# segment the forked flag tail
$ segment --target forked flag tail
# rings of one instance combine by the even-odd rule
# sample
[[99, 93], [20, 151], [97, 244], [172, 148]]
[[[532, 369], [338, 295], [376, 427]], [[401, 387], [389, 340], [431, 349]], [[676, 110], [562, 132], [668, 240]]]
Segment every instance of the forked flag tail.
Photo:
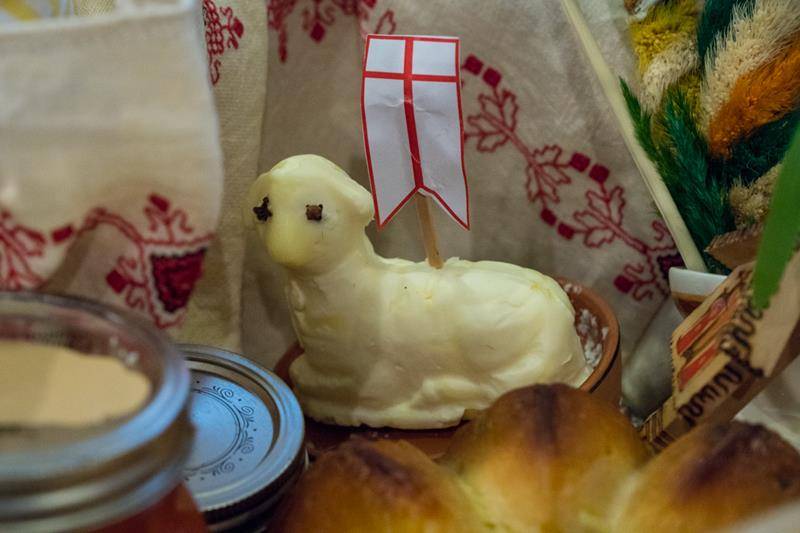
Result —
[[[411, 36], [379, 35], [367, 35], [362, 81], [362, 122], [367, 162], [378, 227], [383, 227], [417, 193], [433, 199], [458, 223], [466, 229], [470, 227], [469, 196], [463, 158], [463, 124], [460, 99], [459, 42], [458, 38]], [[423, 228], [427, 248], [433, 238], [432, 228], [420, 217]], [[417, 207], [422, 212], [428, 207]]]

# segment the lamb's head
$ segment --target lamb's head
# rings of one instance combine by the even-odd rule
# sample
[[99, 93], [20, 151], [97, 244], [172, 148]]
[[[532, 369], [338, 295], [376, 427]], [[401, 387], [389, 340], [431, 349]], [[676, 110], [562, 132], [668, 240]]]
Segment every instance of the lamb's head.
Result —
[[244, 208], [246, 225], [255, 227], [259, 237], [274, 261], [289, 269], [318, 273], [331, 268], [364, 242], [364, 228], [373, 219], [373, 205], [370, 193], [352, 179], [341, 169], [326, 159], [316, 155], [301, 155], [287, 158], [259, 177], [250, 188]]

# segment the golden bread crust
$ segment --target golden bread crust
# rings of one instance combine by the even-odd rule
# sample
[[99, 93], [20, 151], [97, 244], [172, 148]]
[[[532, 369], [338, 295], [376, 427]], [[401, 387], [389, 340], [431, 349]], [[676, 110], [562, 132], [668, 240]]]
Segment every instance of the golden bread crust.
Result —
[[643, 469], [618, 516], [615, 530], [621, 532], [640, 531], [702, 532], [715, 530], [772, 507], [800, 497], [800, 454], [776, 434], [763, 427], [737, 422], [727, 424], [700, 426], [672, 444]]
[[606, 524], [608, 511], [618, 486], [649, 458], [648, 451], [626, 418], [614, 407], [591, 397], [588, 393], [563, 385], [537, 385], [509, 392], [497, 400], [489, 410], [459, 431], [442, 461], [444, 465], [454, 470], [468, 487], [475, 503], [495, 525], [521, 531], [541, 530], [574, 531]]
[[325, 533], [500, 532], [603, 532], [636, 533], [713, 531], [800, 496], [800, 454], [775, 434], [761, 427], [736, 422], [720, 426], [701, 426], [672, 444], [654, 460], [627, 419], [612, 406], [565, 385], [524, 387], [501, 396], [492, 407], [457, 432], [439, 465], [407, 442], [352, 440], [323, 455], [303, 476], [283, 506], [272, 531]]
[[303, 477], [290, 496], [273, 529], [282, 532], [348, 533], [413, 532], [476, 532], [480, 523], [454, 477], [417, 449], [406, 442], [374, 441], [354, 439], [323, 455]]

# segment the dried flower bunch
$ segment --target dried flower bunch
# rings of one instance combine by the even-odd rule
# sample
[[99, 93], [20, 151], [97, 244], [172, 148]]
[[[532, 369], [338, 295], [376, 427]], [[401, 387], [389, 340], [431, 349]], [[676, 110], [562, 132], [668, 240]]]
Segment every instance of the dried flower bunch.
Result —
[[[632, 41], [639, 61], [638, 91], [623, 83], [623, 88], [640, 143], [655, 164], [682, 214], [699, 249], [704, 249], [715, 236], [761, 222], [766, 215], [779, 168], [800, 118], [800, 7], [795, 0], [666, 0], [658, 1], [625, 2], [633, 16], [630, 25]], [[707, 254], [706, 263], [713, 271], [725, 269]]]

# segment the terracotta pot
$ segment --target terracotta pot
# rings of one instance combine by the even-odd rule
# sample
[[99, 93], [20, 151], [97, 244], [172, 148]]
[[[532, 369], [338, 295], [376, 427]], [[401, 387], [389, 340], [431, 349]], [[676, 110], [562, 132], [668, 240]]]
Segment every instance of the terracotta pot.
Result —
[[555, 278], [564, 287], [576, 311], [576, 326], [580, 319], [582, 311], [586, 310], [597, 319], [596, 326], [585, 333], [579, 329], [578, 333], [585, 348], [588, 342], [594, 342], [602, 344], [602, 350], [598, 364], [580, 388], [615, 405], [619, 404], [621, 393], [621, 374], [622, 366], [619, 354], [620, 332], [619, 326], [615, 313], [604, 299], [594, 291], [575, 282], [559, 278]]
[[[619, 403], [621, 391], [621, 358], [619, 354], [620, 331], [616, 316], [608, 304], [594, 291], [575, 282], [557, 278], [572, 302], [576, 312], [576, 326], [585, 348], [593, 343], [602, 343], [602, 350], [598, 364], [580, 388], [615, 405]], [[390, 428], [348, 427], [323, 424], [307, 418], [306, 423], [307, 446], [311, 456], [332, 448], [354, 436], [375, 439], [397, 439], [407, 440], [433, 457], [437, 457], [445, 451], [453, 434], [464, 423], [448, 428], [425, 430], [401, 430]], [[281, 358], [274, 369], [275, 373], [291, 386], [288, 370], [292, 362], [304, 352], [296, 342]], [[595, 317], [597, 321], [587, 320], [586, 312]], [[590, 328], [579, 327], [581, 321]]]

